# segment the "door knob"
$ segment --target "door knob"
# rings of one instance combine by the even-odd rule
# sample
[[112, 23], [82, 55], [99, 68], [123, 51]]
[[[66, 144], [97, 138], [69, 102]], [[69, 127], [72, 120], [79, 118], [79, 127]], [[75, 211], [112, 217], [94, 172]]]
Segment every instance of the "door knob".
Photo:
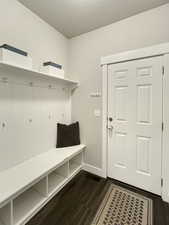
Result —
[[108, 118], [111, 123], [113, 120], [113, 119], [114, 118], [110, 117]]

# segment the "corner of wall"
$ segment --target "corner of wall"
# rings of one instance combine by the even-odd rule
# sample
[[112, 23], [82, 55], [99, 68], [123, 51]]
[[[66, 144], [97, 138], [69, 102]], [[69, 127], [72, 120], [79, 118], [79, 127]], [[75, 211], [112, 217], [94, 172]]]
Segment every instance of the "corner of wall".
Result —
[[93, 166], [89, 164], [84, 164], [84, 165], [83, 169], [88, 172], [101, 177], [106, 178], [105, 174], [103, 170], [103, 169]]

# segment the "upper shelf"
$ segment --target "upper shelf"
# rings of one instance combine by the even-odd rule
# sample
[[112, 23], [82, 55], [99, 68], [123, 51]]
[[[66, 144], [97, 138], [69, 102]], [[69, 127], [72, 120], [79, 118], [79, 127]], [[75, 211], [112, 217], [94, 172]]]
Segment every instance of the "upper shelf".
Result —
[[2, 71], [6, 73], [9, 73], [28, 76], [33, 76], [54, 79], [56, 81], [65, 85], [69, 85], [73, 87], [71, 88], [75, 88], [79, 86], [79, 82], [77, 81], [72, 80], [64, 78], [60, 78], [53, 75], [48, 74], [31, 69], [33, 70], [31, 70], [21, 67], [20, 67], [13, 65], [5, 63], [1, 61], [0, 62], [0, 71]]

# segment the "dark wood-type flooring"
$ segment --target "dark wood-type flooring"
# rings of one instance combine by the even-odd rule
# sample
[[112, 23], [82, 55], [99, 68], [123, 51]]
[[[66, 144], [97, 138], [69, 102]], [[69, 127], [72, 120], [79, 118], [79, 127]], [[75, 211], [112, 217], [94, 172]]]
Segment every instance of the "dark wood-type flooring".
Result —
[[110, 179], [105, 179], [97, 177], [86, 172], [82, 171], [51, 200], [27, 225], [90, 225], [100, 204], [104, 197], [107, 190], [112, 182], [119, 185], [153, 199], [153, 213], [154, 221], [153, 225], [169, 225], [169, 204], [163, 202], [160, 197], [144, 191], [138, 189], [114, 180]]

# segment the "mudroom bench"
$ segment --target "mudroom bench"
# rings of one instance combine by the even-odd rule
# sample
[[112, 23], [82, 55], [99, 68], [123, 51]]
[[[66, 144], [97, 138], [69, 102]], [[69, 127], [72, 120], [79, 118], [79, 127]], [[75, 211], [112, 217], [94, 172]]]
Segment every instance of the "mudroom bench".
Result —
[[29, 221], [44, 205], [66, 185], [83, 167], [83, 154], [85, 149], [85, 145], [81, 144], [76, 146], [63, 148], [56, 148], [32, 158], [14, 167], [4, 171], [0, 172], [0, 225], [23, 225]]

